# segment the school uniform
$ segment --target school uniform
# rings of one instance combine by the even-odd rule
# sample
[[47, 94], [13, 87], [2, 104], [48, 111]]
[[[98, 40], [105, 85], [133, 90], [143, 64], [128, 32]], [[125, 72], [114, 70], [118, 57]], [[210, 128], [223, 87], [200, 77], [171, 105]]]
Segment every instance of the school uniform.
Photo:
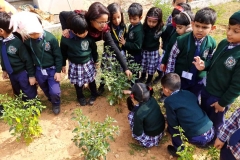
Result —
[[60, 86], [59, 82], [55, 81], [54, 77], [55, 73], [61, 73], [62, 65], [62, 57], [58, 42], [56, 38], [49, 32], [48, 31], [44, 31], [43, 36], [37, 39], [31, 39], [31, 38], [24, 41], [25, 44], [31, 53], [32, 58], [34, 63], [36, 67], [36, 71], [35, 75], [39, 85], [45, 94], [48, 98], [49, 102], [50, 100], [52, 104], [54, 106], [60, 107], [60, 95], [61, 93]]
[[[98, 56], [96, 43], [95, 43], [94, 39], [87, 35], [86, 37], [82, 38], [81, 38], [70, 32], [70, 38], [68, 38], [62, 37], [60, 46], [63, 57], [63, 66], [66, 66], [66, 61], [68, 58], [69, 62], [69, 66], [68, 75], [71, 83], [78, 86], [78, 87], [82, 87], [85, 83], [89, 83], [89, 85], [91, 92], [92, 96], [96, 97], [97, 96], [95, 80], [96, 72], [95, 65], [98, 61]], [[83, 94], [77, 91], [77, 98], [84, 98]], [[94, 85], [94, 87], [91, 86]]]
[[[113, 40], [117, 47], [120, 51], [125, 60], [126, 59], [125, 50], [122, 44], [120, 43], [119, 42], [119, 38], [122, 37], [126, 38], [126, 33], [127, 29], [125, 24], [123, 25], [115, 26], [112, 24], [110, 28], [110, 32]], [[114, 52], [113, 48], [111, 48], [105, 41], [104, 43], [104, 51], [102, 55], [103, 59], [102, 57], [101, 68], [104, 69], [111, 69], [111, 65], [110, 67], [107, 62], [111, 59], [112, 62], [115, 62], [116, 60], [116, 56], [117, 55], [113, 54]], [[119, 68], [119, 70], [122, 70], [122, 68]], [[108, 54], [107, 52], [108, 50]], [[110, 51], [111, 53], [109, 53]]]
[[159, 39], [162, 33], [162, 30], [156, 33], [156, 28], [151, 28], [147, 26], [146, 30], [145, 28], [144, 31], [144, 38], [142, 48], [142, 57], [143, 55], [142, 62], [142, 72], [144, 73], [148, 73], [148, 75], [153, 75], [156, 71], [159, 64], [160, 55], [159, 52], [159, 48], [160, 44]]
[[36, 85], [31, 86], [29, 83], [29, 77], [35, 77], [34, 74], [35, 74], [35, 70], [31, 57], [26, 48], [23, 44], [23, 42], [12, 34], [8, 37], [0, 42], [1, 60], [1, 64], [2, 70], [7, 72], [9, 76], [14, 94], [16, 95], [20, 95], [20, 90], [28, 97], [23, 97], [22, 96], [23, 100], [32, 99], [36, 97], [37, 96], [37, 92]]
[[[240, 78], [239, 80], [240, 74], [240, 44], [231, 44], [224, 38], [219, 44], [216, 50], [212, 59], [210, 63], [205, 63], [206, 67], [204, 69], [208, 71], [207, 76], [207, 84], [203, 91], [201, 95], [201, 106], [203, 110], [207, 113], [209, 117], [213, 122], [216, 129], [223, 124], [225, 119], [224, 115], [234, 101], [240, 94]], [[214, 103], [218, 102], [220, 106], [225, 107], [224, 112], [220, 112], [216, 113], [214, 107], [209, 106]]]
[[165, 99], [164, 104], [166, 108], [166, 111], [168, 127], [169, 132], [171, 135], [172, 139], [172, 143], [176, 150], [180, 145], [181, 147], [182, 142], [179, 136], [175, 137], [173, 137], [174, 134], [178, 134], [180, 132], [176, 129], [173, 128], [180, 125], [184, 131], [185, 136], [187, 137], [189, 142], [194, 144], [197, 145], [204, 146], [211, 141], [214, 137], [214, 133], [213, 124], [206, 114], [200, 107], [198, 104], [197, 97], [192, 93], [188, 91], [184, 90], [179, 90], [181, 91], [176, 91], [171, 94], [173, 95], [171, 95]]
[[226, 142], [225, 143], [223, 147], [220, 152], [220, 160], [235, 160], [235, 159], [239, 160], [240, 158], [240, 108], [233, 113], [229, 119], [227, 119], [225, 123], [219, 128], [219, 132], [218, 137], [222, 142]]
[[205, 62], [210, 60], [212, 56], [214, 50], [216, 46], [216, 42], [215, 41], [212, 37], [208, 35], [199, 40], [198, 40], [194, 37], [193, 32], [190, 32], [178, 37], [176, 42], [173, 46], [170, 54], [172, 55], [169, 59], [168, 66], [166, 67], [172, 71], [169, 72], [174, 72], [178, 74], [181, 78], [181, 89], [188, 90], [193, 93], [198, 97], [199, 97], [202, 89], [204, 85], [204, 79], [206, 76], [206, 71], [198, 71], [195, 66], [192, 62], [194, 59], [194, 57], [198, 56]]
[[164, 117], [156, 100], [152, 97], [147, 101], [137, 107], [134, 107], [133, 111], [130, 112], [128, 116], [130, 127], [132, 131], [132, 135], [142, 146], [147, 147], [158, 146], [159, 142], [163, 135], [163, 132], [165, 128], [165, 121]]
[[143, 27], [141, 22], [138, 22], [140, 23], [134, 26], [133, 26], [130, 24], [126, 38], [126, 44], [125, 42], [124, 47], [128, 52], [132, 57], [133, 55], [134, 62], [138, 64], [141, 64], [142, 58], [141, 53], [142, 49], [143, 37], [144, 39], [143, 31]]

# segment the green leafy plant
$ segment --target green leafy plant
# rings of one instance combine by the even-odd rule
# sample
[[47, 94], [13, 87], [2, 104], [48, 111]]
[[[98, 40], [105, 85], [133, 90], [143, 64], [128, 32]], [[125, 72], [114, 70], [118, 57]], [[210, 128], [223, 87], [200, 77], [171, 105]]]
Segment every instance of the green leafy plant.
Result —
[[[124, 72], [123, 72], [119, 63], [116, 59], [115, 61], [115, 55], [111, 50], [110, 52], [109, 47], [106, 47], [106, 52], [108, 55], [108, 57], [102, 57], [103, 65], [104, 70], [102, 70], [102, 77], [104, 78], [104, 82], [110, 92], [110, 94], [108, 94], [107, 99], [110, 105], [120, 104], [124, 97], [122, 90], [127, 89], [131, 87], [130, 83], [127, 77]], [[128, 64], [128, 68], [134, 73], [136, 73], [140, 71], [142, 69], [141, 68], [138, 64], [134, 63], [133, 64], [133, 60], [130, 60], [126, 63]], [[136, 75], [134, 74], [133, 75], [131, 81], [133, 83], [134, 83], [136, 79]], [[130, 59], [130, 55], [127, 55], [127, 59]]]
[[219, 160], [220, 155], [220, 151], [214, 147], [209, 147], [205, 160], [209, 159], [210, 157], [210, 160]]
[[179, 130], [179, 134], [174, 134], [173, 137], [180, 136], [180, 138], [182, 141], [181, 147], [180, 145], [177, 149], [177, 152], [176, 153], [181, 157], [178, 157], [178, 160], [195, 160], [193, 159], [193, 155], [195, 148], [195, 147], [189, 144], [188, 141], [188, 140], [184, 134], [184, 130], [179, 126], [175, 126], [177, 127], [174, 127], [174, 129], [178, 129]]
[[118, 126], [110, 125], [114, 122], [116, 122], [114, 119], [108, 116], [105, 118], [104, 122], [94, 122], [84, 115], [83, 114], [81, 109], [77, 109], [75, 110], [74, 110], [72, 119], [78, 122], [78, 126], [72, 131], [75, 134], [72, 140], [78, 148], [81, 148], [83, 153], [81, 153], [81, 156], [84, 156], [86, 159], [91, 160], [96, 160], [102, 158], [106, 158], [107, 153], [110, 149], [110, 144], [109, 146], [108, 140], [114, 140], [113, 135], [118, 135], [119, 131], [119, 127]]
[[168, 18], [168, 16], [170, 16], [172, 12], [172, 8], [173, 9], [171, 4], [172, 0], [171, 2], [168, 0], [155, 0], [154, 2], [154, 6], [159, 8], [162, 10], [163, 20], [164, 24]]
[[3, 114], [1, 118], [10, 126], [9, 133], [10, 131], [11, 135], [16, 136], [18, 141], [22, 139], [28, 144], [32, 142], [35, 137], [39, 137], [42, 133], [42, 129], [39, 123], [39, 119], [40, 113], [45, 106], [42, 106], [41, 102], [37, 98], [32, 100], [24, 101], [22, 100], [23, 94], [15, 98], [12, 98], [7, 95], [0, 95], [0, 102], [4, 109]]

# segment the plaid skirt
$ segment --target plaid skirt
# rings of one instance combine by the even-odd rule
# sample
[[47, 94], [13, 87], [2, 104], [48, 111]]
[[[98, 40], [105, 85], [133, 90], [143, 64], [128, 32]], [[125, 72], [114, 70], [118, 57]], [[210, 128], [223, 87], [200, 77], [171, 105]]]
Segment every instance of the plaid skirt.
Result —
[[[163, 132], [156, 136], [150, 136], [146, 135], [143, 131], [142, 135], [138, 136], [136, 136], [136, 135], [132, 133], [132, 137], [138, 141], [141, 146], [149, 148], [150, 147], [154, 146], [158, 146], [159, 144], [159, 142], [163, 136]], [[130, 125], [131, 131], [133, 131], [134, 121], [133, 123], [134, 112], [129, 112], [128, 116], [128, 120]]]
[[69, 66], [68, 75], [69, 78], [71, 83], [74, 84], [78, 84], [76, 85], [81, 86], [85, 84], [86, 83], [90, 83], [94, 81], [95, 79], [96, 74], [96, 70], [94, 64], [95, 63], [91, 60], [84, 64], [77, 64], [69, 62]]
[[159, 54], [159, 50], [153, 51], [148, 51], [144, 50], [142, 53], [142, 72], [148, 73], [149, 75], [153, 75], [156, 71], [159, 65], [160, 56]]

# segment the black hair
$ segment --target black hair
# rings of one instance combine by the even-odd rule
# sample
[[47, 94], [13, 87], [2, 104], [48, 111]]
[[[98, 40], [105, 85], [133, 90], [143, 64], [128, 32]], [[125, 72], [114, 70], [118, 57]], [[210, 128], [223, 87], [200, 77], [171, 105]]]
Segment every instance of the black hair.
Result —
[[168, 73], [164, 75], [161, 79], [161, 85], [165, 88], [167, 88], [173, 92], [180, 89], [181, 87], [181, 80], [179, 75], [175, 73]]
[[6, 33], [10, 34], [13, 30], [13, 28], [9, 29], [10, 19], [11, 19], [10, 15], [5, 12], [0, 12], [0, 28], [2, 28]]
[[109, 17], [109, 12], [107, 8], [108, 7], [105, 7], [102, 3], [98, 2], [95, 2], [91, 4], [88, 10], [85, 14], [85, 17], [89, 25], [91, 24], [89, 23], [93, 20], [95, 20], [99, 18], [104, 14], [107, 14]]
[[112, 22], [113, 14], [114, 14], [119, 11], [121, 15], [121, 21], [120, 25], [122, 26], [126, 25], [124, 23], [124, 18], [122, 10], [119, 4], [117, 3], [112, 3], [110, 4], [109, 4], [107, 8], [110, 14], [109, 17], [110, 24], [112, 24]]
[[160, 29], [161, 31], [164, 25], [162, 18], [162, 10], [160, 8], [156, 7], [151, 7], [153, 8], [150, 8], [146, 15], [146, 17], [143, 24], [143, 28], [146, 29], [147, 29], [147, 18], [149, 17], [153, 17], [157, 18], [158, 22], [156, 26], [155, 25], [156, 31], [156, 33], [160, 31]]
[[211, 8], [207, 7], [206, 7], [204, 8], [203, 8], [197, 11], [197, 13], [195, 15], [194, 22], [197, 22], [205, 24], [209, 24], [214, 25], [216, 21], [217, 14], [215, 10]]
[[131, 16], [137, 16], [141, 17], [143, 12], [143, 9], [141, 4], [137, 3], [133, 3], [129, 6], [128, 11], [128, 15]]
[[240, 22], [234, 19], [230, 18], [229, 21], [229, 25], [240, 25]]
[[[181, 25], [187, 26], [190, 25], [194, 18], [194, 16], [192, 12], [190, 11], [183, 11], [185, 12], [180, 12], [182, 13], [178, 14], [173, 18], [176, 24]], [[189, 18], [187, 16], [188, 14]]]
[[67, 21], [67, 25], [68, 29], [72, 30], [75, 34], [81, 34], [85, 33], [88, 29], [88, 24], [83, 14], [77, 14], [73, 12], [68, 18]]
[[[178, 6], [182, 7], [183, 11], [187, 11], [191, 11], [191, 6], [189, 4], [185, 3], [180, 3], [175, 6]], [[181, 11], [175, 7], [172, 12], [172, 14], [171, 14], [173, 18], [178, 14], [181, 12], [183, 12]]]

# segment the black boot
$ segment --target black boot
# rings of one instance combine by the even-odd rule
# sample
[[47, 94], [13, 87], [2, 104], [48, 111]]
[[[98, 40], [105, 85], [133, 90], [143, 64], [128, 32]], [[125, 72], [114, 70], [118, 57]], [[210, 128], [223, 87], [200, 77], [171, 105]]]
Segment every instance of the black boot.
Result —
[[146, 83], [147, 86], [151, 86], [151, 82], [153, 77], [153, 75], [148, 75], [148, 77]]
[[93, 105], [94, 103], [94, 102], [99, 95], [97, 92], [97, 90], [95, 80], [93, 82], [89, 83], [89, 87], [91, 91], [91, 96], [88, 102], [89, 105]]
[[143, 72], [142, 71], [141, 76], [139, 80], [140, 83], [144, 83], [146, 80], [146, 72]]
[[81, 86], [81, 87], [76, 84], [74, 86], [76, 90], [77, 97], [78, 101], [79, 102], [81, 106], [85, 106], [86, 104], [86, 100], [83, 94], [82, 89], [83, 91], [83, 86]]
[[104, 86], [105, 86], [104, 78], [101, 78], [100, 86], [99, 86], [98, 90], [98, 94], [101, 95], [102, 95], [105, 90]]
[[158, 75], [153, 81], [153, 84], [157, 84], [161, 79], [163, 75], [163, 72], [158, 70], [157, 69]]

